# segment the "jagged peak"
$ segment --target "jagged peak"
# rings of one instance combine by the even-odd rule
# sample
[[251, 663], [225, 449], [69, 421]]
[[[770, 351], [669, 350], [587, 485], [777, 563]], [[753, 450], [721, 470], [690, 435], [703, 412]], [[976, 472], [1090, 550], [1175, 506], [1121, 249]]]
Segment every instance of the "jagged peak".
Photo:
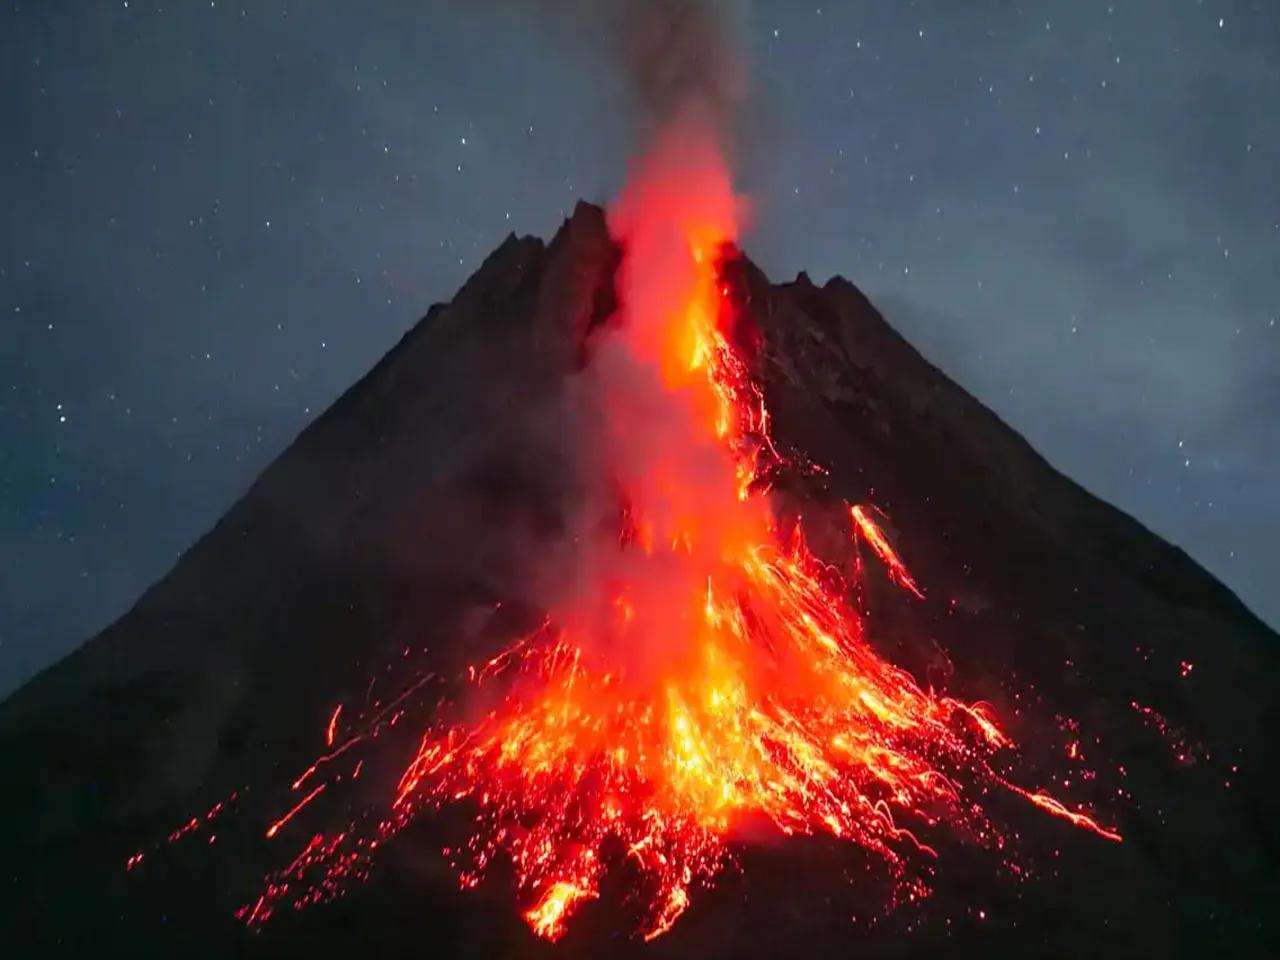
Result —
[[572, 213], [566, 220], [565, 224], [578, 224], [583, 229], [589, 229], [595, 231], [602, 231], [607, 234], [608, 215], [606, 209], [600, 205], [580, 198], [575, 204]]

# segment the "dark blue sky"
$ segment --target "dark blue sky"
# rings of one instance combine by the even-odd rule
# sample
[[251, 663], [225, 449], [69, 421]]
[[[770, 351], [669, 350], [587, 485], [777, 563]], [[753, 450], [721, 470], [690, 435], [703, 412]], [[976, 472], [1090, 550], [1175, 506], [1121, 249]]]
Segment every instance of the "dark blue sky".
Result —
[[[599, 50], [575, 57], [507, 9], [464, 16], [465, 2], [78, 2], [45, 0], [0, 12], [0, 468], [0, 694], [115, 617], [227, 508], [304, 424], [373, 363], [433, 301], [445, 299], [507, 231], [549, 235], [577, 198], [606, 200], [622, 176], [629, 127]], [[756, 1], [752, 16], [753, 79], [762, 105], [746, 173], [759, 213], [747, 249], [775, 276], [843, 273], [865, 288], [917, 346], [1023, 432], [1059, 467], [1193, 553], [1274, 624], [1280, 616], [1280, 255], [1280, 12], [1270, 0], [914, 0], [853, 0], [825, 5]]]

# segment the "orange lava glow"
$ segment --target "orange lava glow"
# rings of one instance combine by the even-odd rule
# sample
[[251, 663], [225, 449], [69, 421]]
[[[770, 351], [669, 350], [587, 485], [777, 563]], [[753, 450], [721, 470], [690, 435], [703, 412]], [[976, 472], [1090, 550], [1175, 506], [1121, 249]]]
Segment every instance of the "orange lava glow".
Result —
[[[764, 396], [733, 342], [734, 310], [718, 275], [720, 245], [736, 240], [738, 207], [724, 165], [708, 145], [673, 145], [682, 158], [676, 175], [661, 158], [639, 171], [614, 212], [626, 253], [619, 291], [623, 306], [607, 345], [661, 387], [663, 419], [605, 378], [599, 402], [617, 441], [643, 447], [642, 469], [618, 468], [627, 506], [613, 548], [635, 558], [638, 576], [608, 582], [607, 618], [568, 615], [547, 624], [471, 674], [502, 692], [462, 720], [442, 720], [424, 734], [394, 793], [393, 812], [368, 847], [377, 846], [423, 811], [459, 806], [472, 814], [468, 839], [446, 852], [467, 889], [480, 883], [498, 861], [512, 865], [520, 912], [537, 936], [557, 940], [583, 904], [599, 898], [606, 873], [630, 860], [645, 905], [638, 935], [651, 940], [672, 929], [697, 893], [734, 861], [735, 838], [745, 823], [768, 823], [782, 835], [822, 835], [862, 847], [886, 865], [897, 895], [916, 899], [928, 893], [909, 861], [934, 854], [924, 837], [945, 828], [991, 844], [1000, 842], [979, 801], [989, 786], [1003, 786], [1049, 813], [1115, 841], [1120, 835], [1042, 793], [1013, 787], [994, 772], [991, 759], [1013, 746], [990, 708], [930, 692], [872, 648], [850, 599], [849, 575], [817, 560], [797, 525], [782, 525], [775, 516], [765, 470], [786, 465], [771, 440]], [[315, 837], [243, 915], [258, 923], [284, 894], [306, 900], [304, 876], [351, 862], [346, 834]], [[849, 534], [907, 594], [924, 596], [868, 506], [848, 506]], [[269, 830], [274, 836], [316, 798], [324, 786], [307, 783], [314, 766], [295, 782], [298, 800]], [[365, 733], [341, 740], [335, 708], [325, 729], [328, 762]]]
[[[619, 340], [634, 363], [654, 369], [672, 402], [671, 445], [652, 445], [641, 475], [628, 479], [629, 521], [617, 548], [638, 551], [663, 569], [661, 598], [648, 591], [641, 607], [627, 582], [616, 584], [610, 642], [576, 636], [572, 625], [549, 626], [500, 665], [526, 682], [478, 722], [428, 733], [400, 783], [396, 805], [472, 801], [479, 811], [463, 884], [477, 883], [496, 856], [511, 858], [530, 926], [547, 939], [559, 938], [578, 904], [597, 895], [612, 842], [632, 858], [646, 879], [650, 908], [640, 933], [648, 940], [668, 931], [688, 906], [693, 888], [710, 883], [726, 862], [734, 829], [748, 817], [766, 817], [784, 834], [826, 833], [875, 851], [910, 888], [901, 852], [924, 848], [906, 825], [952, 820], [981, 832], [988, 828], [979, 809], [964, 802], [949, 772], [1010, 744], [987, 708], [929, 694], [868, 646], [842, 579], [813, 557], [798, 529], [779, 529], [760, 477], [765, 458], [774, 456], [763, 397], [728, 337], [733, 317], [717, 274], [717, 251], [736, 237], [732, 193], [723, 167], [704, 162], [678, 182], [640, 179], [620, 204], [627, 253]], [[920, 597], [920, 590], [867, 507], [849, 507], [850, 531], [875, 551], [894, 582]], [[660, 669], [632, 677], [606, 651], [656, 643], [663, 654]], [[602, 402], [630, 438], [632, 398], [606, 390]], [[1046, 810], [1081, 824], [1092, 821], [1037, 793], [1023, 794]], [[719, 459], [688, 471], [690, 437], [700, 453], [714, 448]], [[642, 292], [642, 303], [627, 301], [628, 292]]]

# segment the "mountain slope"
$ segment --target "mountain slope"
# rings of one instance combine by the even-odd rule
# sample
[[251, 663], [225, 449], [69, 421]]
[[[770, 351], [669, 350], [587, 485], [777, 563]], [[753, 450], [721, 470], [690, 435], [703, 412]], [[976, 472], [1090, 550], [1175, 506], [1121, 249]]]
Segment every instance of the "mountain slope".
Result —
[[[238, 955], [246, 935], [228, 916], [278, 857], [261, 830], [279, 812], [289, 780], [314, 757], [332, 704], [358, 697], [410, 648], [427, 647], [432, 670], [461, 665], [504, 627], [491, 613], [554, 512], [543, 507], [563, 478], [538, 412], [581, 358], [585, 333], [612, 310], [611, 276], [619, 260], [600, 209], [581, 204], [551, 243], [510, 237], [447, 305], [434, 307], [386, 358], [311, 425], [210, 532], [119, 621], [0, 704], [0, 752], [7, 766], [0, 821], [6, 930], [33, 955], [76, 955], [117, 945], [135, 955]], [[806, 955], [917, 955], [976, 945], [998, 955], [1261, 956], [1280, 945], [1270, 907], [1280, 897], [1274, 690], [1280, 679], [1280, 639], [1190, 558], [1058, 473], [1006, 425], [912, 350], [850, 282], [774, 284], [741, 256], [726, 277], [761, 333], [759, 370], [779, 438], [830, 469], [825, 479], [789, 479], [796, 504], [871, 500], [889, 516], [896, 545], [927, 596], [912, 605], [872, 582], [868, 599], [878, 644], [902, 666], [958, 695], [990, 701], [1045, 782], [1072, 778], [1061, 717], [1072, 718], [1096, 774], [1075, 795], [1113, 813], [1126, 840], [1110, 845], [1031, 809], [1009, 809], [1036, 854], [1039, 877], [1013, 886], [980, 857], [949, 853], [936, 868], [934, 900], [866, 931], [848, 921], [862, 901], [842, 899], [844, 865], [830, 849], [768, 845], [748, 851], [745, 877], [725, 882], [649, 952], [673, 956], [777, 956], [802, 943]], [[504, 956], [539, 952], [507, 902], [457, 893], [427, 829], [401, 838], [370, 882], [336, 905], [272, 923], [251, 942], [269, 955], [379, 955], [421, 944], [464, 955]], [[177, 845], [130, 875], [124, 860], [234, 793], [237, 816], [217, 819], [216, 841]], [[565, 950], [585, 956], [612, 929], [602, 914], [566, 939]]]

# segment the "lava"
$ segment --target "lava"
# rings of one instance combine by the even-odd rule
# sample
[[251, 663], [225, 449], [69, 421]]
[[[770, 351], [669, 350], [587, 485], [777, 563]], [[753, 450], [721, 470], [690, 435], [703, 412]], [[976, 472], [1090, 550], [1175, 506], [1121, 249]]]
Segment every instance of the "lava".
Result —
[[[909, 896], [926, 892], [908, 868], [907, 856], [934, 852], [916, 833], [944, 824], [981, 838], [995, 835], [981, 807], [963, 792], [957, 774], [965, 770], [995, 780], [990, 758], [1011, 744], [988, 707], [929, 693], [870, 647], [844, 577], [814, 557], [799, 527], [785, 528], [775, 519], [765, 474], [787, 465], [772, 442], [764, 396], [730, 337], [737, 318], [717, 268], [721, 247], [736, 240], [736, 203], [726, 171], [705, 140], [667, 144], [682, 155], [675, 176], [659, 155], [632, 183], [615, 212], [626, 254], [620, 279], [621, 315], [598, 354], [645, 376], [602, 377], [599, 397], [611, 443], [642, 456], [610, 458], [627, 502], [615, 549], [641, 559], [633, 577], [600, 581], [611, 616], [549, 623], [474, 674], [511, 681], [500, 704], [478, 718], [428, 729], [396, 789], [389, 832], [424, 810], [465, 803], [474, 813], [471, 837], [453, 857], [464, 887], [476, 886], [499, 858], [511, 862], [526, 922], [542, 938], [558, 939], [581, 904], [599, 896], [602, 879], [619, 855], [638, 867], [648, 907], [639, 933], [649, 940], [667, 932], [684, 912], [695, 889], [710, 884], [731, 861], [735, 830], [749, 818], [767, 818], [783, 835], [824, 833], [875, 852]], [[917, 597], [923, 594], [867, 506], [849, 505], [850, 534], [869, 544], [895, 582]], [[1114, 840], [1119, 836], [1044, 794], [1010, 787], [1040, 808]], [[656, 650], [657, 668], [638, 670], [627, 650]], [[279, 822], [293, 816], [320, 788], [315, 788]], [[657, 384], [657, 399], [634, 383]]]
[[[537, 936], [558, 940], [583, 904], [599, 898], [605, 875], [628, 862], [645, 908], [637, 934], [651, 940], [673, 928], [697, 892], [734, 863], [739, 833], [747, 822], [768, 822], [782, 835], [822, 835], [859, 846], [882, 862], [898, 896], [917, 899], [928, 893], [911, 862], [935, 854], [929, 840], [947, 831], [997, 846], [1003, 841], [981, 803], [990, 786], [1004, 788], [1050, 814], [1115, 841], [1120, 835], [1042, 792], [1014, 786], [995, 770], [996, 758], [1014, 747], [990, 707], [934, 693], [876, 652], [850, 599], [852, 570], [840, 571], [814, 556], [799, 525], [780, 522], [767, 478], [796, 465], [773, 444], [764, 394], [734, 342], [740, 317], [719, 272], [721, 249], [737, 240], [739, 207], [724, 165], [708, 140], [671, 139], [638, 171], [613, 214], [625, 255], [619, 278], [620, 315], [595, 345], [603, 450], [624, 500], [609, 550], [628, 561], [586, 584], [589, 604], [567, 608], [467, 675], [472, 684], [502, 684], [483, 712], [447, 713], [424, 732], [390, 799], [390, 814], [373, 830], [316, 835], [241, 916], [252, 924], [267, 919], [276, 901], [311, 902], [333, 892], [366, 855], [424, 812], [461, 807], [468, 815], [468, 837], [445, 851], [465, 889], [479, 885], [499, 862], [511, 866], [521, 914]], [[301, 796], [267, 832], [274, 837], [320, 795], [326, 781], [302, 789], [321, 766], [334, 770], [352, 744], [375, 739], [374, 725], [351, 722], [349, 739], [338, 737], [339, 706], [324, 728], [328, 752], [293, 784]], [[922, 592], [868, 505], [849, 504], [849, 536], [872, 549], [893, 581], [917, 598]]]

